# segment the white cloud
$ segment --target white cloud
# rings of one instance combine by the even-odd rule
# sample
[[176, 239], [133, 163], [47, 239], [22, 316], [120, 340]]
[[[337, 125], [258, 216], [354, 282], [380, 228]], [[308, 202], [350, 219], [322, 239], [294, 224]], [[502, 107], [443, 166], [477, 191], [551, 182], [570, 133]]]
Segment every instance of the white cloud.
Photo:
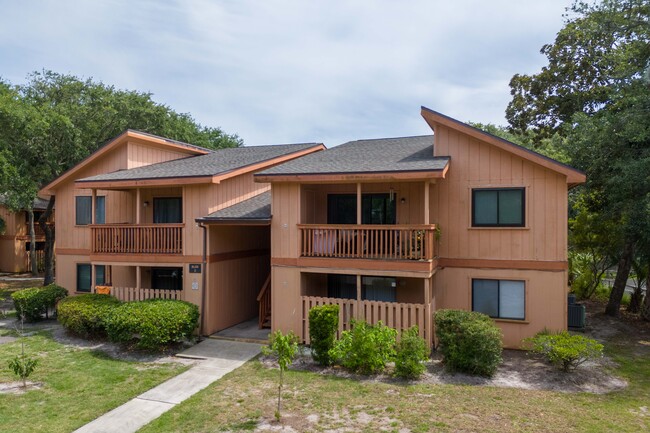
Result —
[[462, 120], [504, 123], [504, 111], [509, 98], [508, 82], [513, 74], [535, 72], [545, 61], [538, 52], [542, 44], [551, 42], [562, 25], [562, 13], [570, 0], [534, 1], [387, 1], [212, 1], [208, 0], [164, 2], [115, 0], [100, 2], [44, 1], [5, 4], [0, 19], [0, 70], [5, 78], [20, 83], [30, 71], [44, 68], [97, 78], [120, 87], [154, 92], [155, 99], [194, 116], [202, 123], [240, 134], [248, 144], [305, 141], [322, 141], [331, 146], [351, 139], [428, 133], [428, 128], [418, 115], [422, 104]]

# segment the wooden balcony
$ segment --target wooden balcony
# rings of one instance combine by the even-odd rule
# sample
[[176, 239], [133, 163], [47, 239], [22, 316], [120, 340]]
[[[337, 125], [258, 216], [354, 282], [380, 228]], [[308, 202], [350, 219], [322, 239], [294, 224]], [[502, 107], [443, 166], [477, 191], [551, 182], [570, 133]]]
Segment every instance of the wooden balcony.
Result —
[[364, 320], [372, 325], [381, 321], [384, 325], [394, 328], [398, 331], [398, 338], [402, 331], [416, 325], [418, 326], [419, 334], [430, 345], [432, 341], [433, 328], [431, 307], [425, 304], [418, 304], [374, 301], [350, 299], [302, 296], [302, 333], [304, 342], [309, 345], [309, 310], [316, 306], [333, 304], [339, 306], [339, 326], [336, 338], [340, 337], [341, 332], [351, 329], [351, 319]]
[[327, 225], [301, 224], [297, 226], [301, 231], [301, 257], [308, 257], [365, 259], [406, 260], [432, 260], [436, 257], [435, 244], [436, 225]]
[[179, 255], [183, 253], [183, 232], [184, 224], [141, 224], [137, 225], [115, 224], [91, 225], [92, 254], [144, 254], [167, 255]]

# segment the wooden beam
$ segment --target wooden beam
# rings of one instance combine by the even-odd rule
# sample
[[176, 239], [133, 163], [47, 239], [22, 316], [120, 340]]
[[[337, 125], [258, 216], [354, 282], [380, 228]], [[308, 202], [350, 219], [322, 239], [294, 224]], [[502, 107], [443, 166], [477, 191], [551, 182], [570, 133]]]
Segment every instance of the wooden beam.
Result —
[[140, 289], [142, 285], [141, 278], [141, 266], [136, 266], [136, 289]]
[[97, 194], [96, 189], [93, 188], [91, 191], [91, 224], [96, 224], [96, 202]]
[[425, 224], [429, 224], [430, 222], [430, 185], [428, 181], [424, 181], [424, 217], [423, 223]]
[[141, 224], [142, 219], [141, 214], [141, 207], [143, 206], [141, 202], [141, 190], [140, 188], [136, 188], [136, 204], [135, 202], [136, 210], [136, 224]]

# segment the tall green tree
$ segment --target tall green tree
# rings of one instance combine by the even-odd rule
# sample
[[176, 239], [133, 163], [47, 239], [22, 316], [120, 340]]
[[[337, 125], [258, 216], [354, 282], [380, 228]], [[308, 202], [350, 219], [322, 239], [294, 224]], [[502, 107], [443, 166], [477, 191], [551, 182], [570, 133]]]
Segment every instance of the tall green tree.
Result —
[[[150, 93], [119, 89], [91, 79], [81, 79], [72, 75], [44, 71], [32, 73], [25, 84], [14, 86], [5, 82], [0, 82], [0, 148], [10, 155], [9, 162], [21, 175], [21, 179], [42, 186], [55, 178], [87, 156], [107, 141], [127, 129], [134, 129], [213, 149], [239, 146], [243, 142], [235, 135], [226, 134], [218, 128], [208, 127], [198, 124], [189, 114], [176, 112], [169, 107], [155, 102]], [[51, 197], [47, 210], [43, 213], [38, 222], [45, 233], [45, 285], [53, 281], [53, 246], [55, 237], [54, 228], [46, 223], [54, 207], [55, 197]]]
[[577, 1], [569, 10], [564, 28], [558, 34], [553, 44], [545, 45], [541, 51], [549, 61], [540, 73], [532, 75], [515, 75], [510, 82], [512, 98], [506, 113], [512, 131], [533, 135], [536, 144], [557, 133], [566, 138], [567, 150], [572, 164], [587, 172], [586, 197], [587, 210], [617, 226], [611, 236], [616, 236], [620, 246], [615, 254], [617, 274], [606, 310], [606, 314], [617, 315], [633, 259], [647, 241], [647, 213], [643, 211], [650, 190], [647, 179], [650, 168], [648, 164], [648, 121], [650, 114], [648, 103], [648, 86], [644, 79], [644, 72], [650, 63], [650, 3], [646, 0], [604, 0], [593, 3]]

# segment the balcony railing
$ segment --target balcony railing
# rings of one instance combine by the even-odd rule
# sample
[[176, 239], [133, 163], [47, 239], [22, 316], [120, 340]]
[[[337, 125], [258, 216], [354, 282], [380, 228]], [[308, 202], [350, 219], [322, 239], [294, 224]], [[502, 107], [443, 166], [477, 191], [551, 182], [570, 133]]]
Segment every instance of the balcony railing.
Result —
[[408, 260], [431, 260], [436, 256], [435, 249], [436, 225], [325, 225], [302, 224], [298, 225], [301, 232], [301, 257], [312, 257]]
[[302, 296], [302, 323], [303, 341], [309, 345], [309, 310], [316, 306], [333, 304], [339, 306], [339, 324], [337, 332], [337, 338], [344, 331], [351, 329], [353, 319], [364, 320], [372, 325], [381, 321], [384, 325], [394, 328], [398, 331], [398, 339], [401, 332], [417, 324], [419, 334], [430, 345], [432, 334], [432, 320], [430, 307], [424, 304], [385, 302], [362, 300], [306, 296]]
[[135, 225], [113, 224], [91, 225], [92, 241], [92, 254], [183, 254], [183, 230], [184, 224], [143, 224]]

